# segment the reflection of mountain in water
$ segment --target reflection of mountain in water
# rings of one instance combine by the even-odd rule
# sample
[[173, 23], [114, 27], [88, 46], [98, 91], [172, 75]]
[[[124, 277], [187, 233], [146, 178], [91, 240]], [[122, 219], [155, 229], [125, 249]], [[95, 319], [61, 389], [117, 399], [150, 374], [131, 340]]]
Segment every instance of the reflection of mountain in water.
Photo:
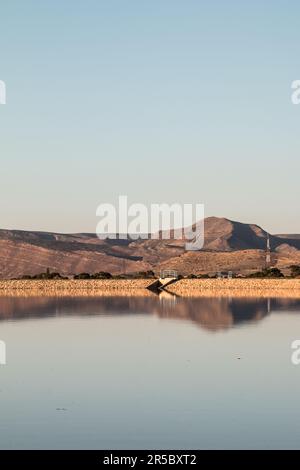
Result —
[[176, 297], [168, 293], [164, 293], [160, 296], [118, 297], [95, 297], [0, 297], [0, 320], [14, 320], [30, 318], [41, 318], [57, 316], [120, 315], [154, 314], [162, 318], [190, 321], [212, 331], [228, 328], [250, 322], [258, 322], [271, 313], [282, 310], [300, 312], [300, 300], [285, 299], [223, 298], [190, 298]]

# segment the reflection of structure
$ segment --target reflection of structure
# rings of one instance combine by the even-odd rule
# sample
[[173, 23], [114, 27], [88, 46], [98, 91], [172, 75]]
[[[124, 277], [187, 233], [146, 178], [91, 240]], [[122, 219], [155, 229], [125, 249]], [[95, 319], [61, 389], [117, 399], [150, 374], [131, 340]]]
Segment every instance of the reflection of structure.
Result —
[[239, 298], [217, 297], [177, 297], [163, 290], [159, 296], [146, 291], [145, 296], [104, 296], [82, 297], [0, 297], [0, 320], [11, 319], [40, 318], [41, 320], [50, 316], [77, 316], [84, 317], [90, 315], [94, 316], [109, 315], [114, 316], [123, 315], [156, 315], [161, 318], [182, 320], [188, 322], [192, 322], [207, 330], [216, 331], [229, 328], [247, 323], [254, 323], [260, 321], [269, 314], [279, 311], [300, 313], [300, 300], [286, 299]]
[[160, 309], [161, 307], [162, 311], [167, 310], [171, 307], [172, 310], [176, 306], [177, 300], [177, 296], [165, 290], [162, 290], [159, 294], [158, 299], [159, 297], [160, 305]]

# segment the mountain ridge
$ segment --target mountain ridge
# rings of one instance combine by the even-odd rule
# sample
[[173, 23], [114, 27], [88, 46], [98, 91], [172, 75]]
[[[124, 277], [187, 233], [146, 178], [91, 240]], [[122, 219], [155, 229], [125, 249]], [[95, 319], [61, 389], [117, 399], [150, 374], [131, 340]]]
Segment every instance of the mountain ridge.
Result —
[[0, 278], [7, 278], [18, 277], [27, 274], [31, 275], [43, 272], [48, 268], [66, 275], [76, 274], [80, 272], [91, 272], [108, 271], [112, 273], [134, 272], [148, 270], [157, 271], [161, 268], [174, 266], [184, 274], [188, 274], [192, 272], [211, 272], [231, 268], [236, 271], [243, 272], [256, 270], [262, 267], [264, 262], [268, 235], [270, 240], [274, 264], [283, 267], [300, 262], [300, 235], [272, 235], [256, 224], [247, 224], [225, 218], [215, 217], [209, 217], [204, 220], [205, 243], [202, 250], [197, 252], [185, 252], [185, 240], [166, 239], [126, 240], [121, 239], [111, 240], [101, 240], [93, 233], [75, 233], [71, 234], [41, 231], [35, 231], [0, 229]]

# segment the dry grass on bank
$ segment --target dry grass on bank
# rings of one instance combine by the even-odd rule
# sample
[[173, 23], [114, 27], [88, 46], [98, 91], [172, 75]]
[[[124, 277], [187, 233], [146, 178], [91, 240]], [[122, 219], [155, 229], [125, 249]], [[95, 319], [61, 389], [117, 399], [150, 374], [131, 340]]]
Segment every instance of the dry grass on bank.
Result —
[[[145, 289], [154, 281], [147, 279], [119, 280], [109, 279], [107, 280], [5, 280], [0, 281], [0, 296], [118, 296], [149, 296], [156, 295]], [[300, 298], [300, 279], [234, 279], [230, 280], [208, 279], [183, 279], [168, 286], [167, 290], [171, 293], [184, 297], [281, 297]]]
[[247, 297], [281, 297], [300, 298], [300, 279], [221, 279], [183, 279], [167, 287], [169, 292], [185, 297], [214, 297], [218, 296]]

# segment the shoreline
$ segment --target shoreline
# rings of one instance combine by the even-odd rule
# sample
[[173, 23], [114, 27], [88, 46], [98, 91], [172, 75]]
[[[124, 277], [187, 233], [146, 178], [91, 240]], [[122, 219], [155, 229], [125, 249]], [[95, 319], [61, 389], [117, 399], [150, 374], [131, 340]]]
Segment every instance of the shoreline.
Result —
[[300, 279], [182, 279], [175, 284], [167, 287], [168, 292], [184, 297], [260, 297], [264, 298], [273, 297], [278, 297], [300, 298]]
[[[151, 279], [121, 279], [119, 280], [109, 279], [107, 280], [0, 280], [0, 296], [90, 296], [151, 296], [157, 295], [146, 288], [154, 281]], [[167, 286], [166, 291], [172, 294], [182, 297], [278, 297], [300, 298], [300, 279], [193, 279], [183, 279]]]

